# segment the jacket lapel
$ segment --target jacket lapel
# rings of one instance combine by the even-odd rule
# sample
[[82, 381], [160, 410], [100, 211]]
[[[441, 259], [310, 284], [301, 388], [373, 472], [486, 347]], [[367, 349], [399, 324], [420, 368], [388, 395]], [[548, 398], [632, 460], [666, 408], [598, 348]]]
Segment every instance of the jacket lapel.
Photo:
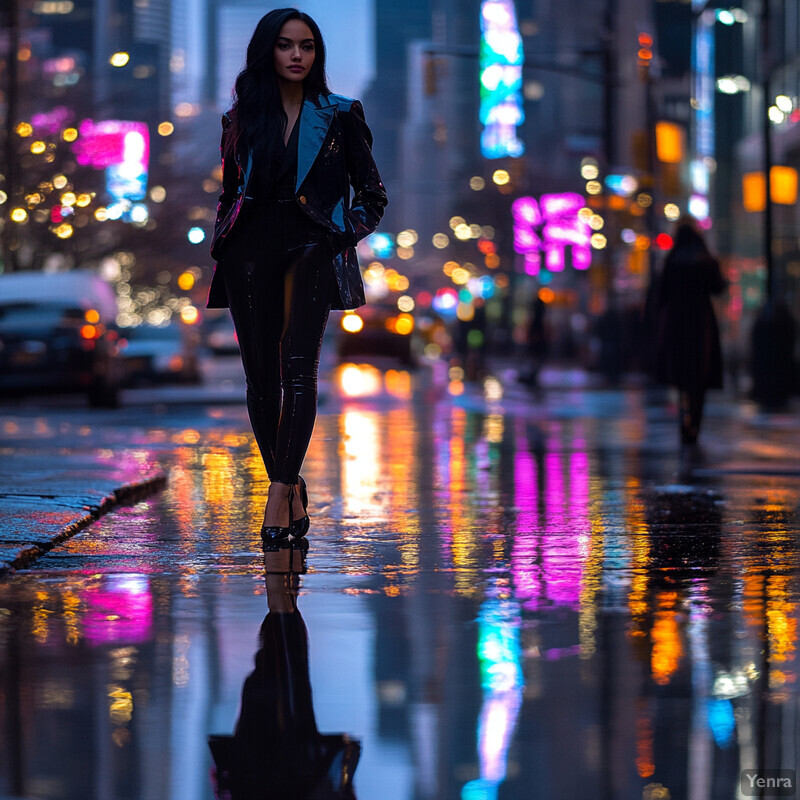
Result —
[[323, 144], [335, 112], [335, 105], [328, 105], [317, 107], [311, 99], [306, 99], [304, 102], [299, 123], [298, 156], [296, 190], [301, 186], [316, 158]]

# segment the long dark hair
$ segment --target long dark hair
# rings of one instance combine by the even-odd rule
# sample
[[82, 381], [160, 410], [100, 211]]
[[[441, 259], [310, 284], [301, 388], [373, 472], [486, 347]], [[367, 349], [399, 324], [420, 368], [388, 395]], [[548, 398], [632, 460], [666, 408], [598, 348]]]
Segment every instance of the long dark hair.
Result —
[[[304, 82], [305, 95], [330, 94], [325, 73], [325, 46], [319, 27], [309, 15], [294, 8], [283, 8], [271, 11], [261, 18], [247, 47], [245, 66], [236, 78], [233, 93], [232, 123], [226, 143], [226, 155], [232, 155], [236, 151], [243, 154], [249, 149], [257, 156], [271, 151], [283, 133], [287, 120], [282, 104], [274, 67], [274, 53], [277, 39], [284, 24], [289, 20], [298, 19], [305, 23], [312, 32], [315, 46], [315, 59]], [[270, 170], [266, 159], [259, 159], [264, 168]]]

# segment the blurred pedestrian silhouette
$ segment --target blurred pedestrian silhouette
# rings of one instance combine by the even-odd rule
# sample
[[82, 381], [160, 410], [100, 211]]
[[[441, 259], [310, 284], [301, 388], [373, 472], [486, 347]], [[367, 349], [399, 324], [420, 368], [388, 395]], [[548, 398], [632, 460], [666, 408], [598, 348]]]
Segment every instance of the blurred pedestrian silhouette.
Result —
[[722, 360], [718, 325], [710, 297], [722, 292], [725, 286], [718, 261], [710, 254], [703, 237], [691, 218], [682, 218], [677, 225], [673, 246], [666, 258], [658, 288], [656, 308], [656, 339], [655, 374], [658, 381], [675, 387], [679, 390], [681, 443], [688, 445], [696, 444], [701, 424], [706, 393], [708, 388], [722, 388]]
[[254, 671], [244, 681], [239, 717], [233, 735], [211, 735], [209, 745], [215, 765], [211, 775], [217, 800], [356, 800], [352, 782], [360, 754], [360, 744], [343, 734], [322, 735], [317, 728], [313, 706], [309, 671], [307, 630], [297, 607], [299, 572], [305, 571], [305, 546], [299, 542], [276, 546], [264, 554], [268, 612], [261, 626]]
[[548, 349], [548, 340], [545, 322], [546, 306], [545, 302], [536, 293], [531, 308], [527, 339], [527, 367], [520, 372], [519, 381], [531, 387], [539, 387], [539, 377]]

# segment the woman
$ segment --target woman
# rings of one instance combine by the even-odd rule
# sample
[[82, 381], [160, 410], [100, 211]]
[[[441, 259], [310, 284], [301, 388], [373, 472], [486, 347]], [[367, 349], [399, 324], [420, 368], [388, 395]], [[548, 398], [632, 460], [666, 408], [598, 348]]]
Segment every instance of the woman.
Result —
[[681, 443], [688, 445], [695, 444], [698, 437], [707, 389], [722, 387], [722, 359], [718, 327], [710, 295], [720, 294], [725, 286], [718, 261], [710, 254], [702, 236], [691, 219], [685, 218], [678, 222], [673, 247], [666, 258], [657, 294], [656, 323], [656, 377], [660, 382], [678, 387], [680, 397], [680, 423]]
[[250, 421], [271, 483], [261, 531], [265, 545], [308, 532], [307, 493], [299, 471], [311, 437], [316, 414], [317, 374], [321, 343], [330, 309], [356, 308], [364, 303], [364, 291], [354, 245], [376, 229], [388, 200], [371, 153], [372, 138], [360, 102], [330, 93], [325, 78], [325, 48], [318, 26], [308, 15], [293, 9], [276, 9], [263, 16], [247, 48], [246, 63], [235, 84], [233, 108], [224, 115], [221, 148], [224, 176], [210, 253], [217, 263], [209, 293], [208, 308], [230, 307], [238, 338], [247, 382], [247, 404]]

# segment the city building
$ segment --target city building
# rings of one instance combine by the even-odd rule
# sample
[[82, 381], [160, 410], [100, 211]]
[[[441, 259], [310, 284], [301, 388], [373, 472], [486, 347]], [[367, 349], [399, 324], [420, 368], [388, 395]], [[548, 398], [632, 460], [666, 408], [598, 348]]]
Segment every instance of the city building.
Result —
[[[35, 3], [20, 22], [25, 32], [43, 43], [36, 53], [46, 53], [52, 58], [76, 58], [82, 77], [91, 87], [92, 102], [98, 115], [108, 118], [119, 117], [155, 121], [168, 115], [169, 105], [169, 63], [171, 51], [171, 0], [149, 0], [145, 4], [128, 0], [77, 0], [69, 3]], [[114, 65], [110, 60], [115, 53], [125, 53], [129, 56], [123, 65], [120, 60]]]
[[[498, 289], [491, 301], [495, 321], [521, 317], [512, 306], [529, 304], [529, 294], [548, 284], [564, 307], [564, 327], [576, 311], [585, 317], [603, 313], [613, 292], [644, 297], [649, 267], [642, 241], [650, 239], [653, 217], [651, 131], [655, 113], [652, 65], [640, 59], [641, 39], [652, 51], [655, 32], [651, 0], [616, 0], [590, 5], [573, 0], [557, 4], [490, 0], [454, 4], [441, 0], [430, 5], [430, 36], [406, 42], [407, 98], [399, 148], [395, 148], [396, 133], [376, 128], [376, 153], [388, 151], [390, 203], [386, 232], [412, 231], [415, 240], [413, 257], [406, 268], [413, 274], [437, 276], [450, 264], [463, 265], [457, 279], [493, 281]], [[536, 220], [527, 237], [534, 249], [523, 253], [515, 231], [513, 203], [523, 197]], [[385, 103], [396, 96], [397, 73], [391, 85], [379, 60], [372, 92]], [[591, 211], [592, 228], [576, 214], [582, 208]]]
[[[730, 202], [732, 252], [737, 256], [737, 266], [744, 275], [758, 270], [758, 279], [747, 281], [741, 301], [746, 306], [760, 305], [767, 295], [785, 300], [796, 319], [800, 318], [800, 218], [797, 205], [797, 172], [800, 168], [800, 1], [768, 2], [769, 34], [764, 38], [764, 8], [762, 2], [743, 2], [746, 19], [742, 26], [743, 102], [740, 136], [736, 142]], [[770, 220], [766, 219], [765, 175], [767, 165], [770, 169]], [[765, 146], [765, 135], [768, 131], [769, 151]]]
[[429, 41], [433, 24], [431, 0], [375, 0], [375, 74], [363, 97], [366, 114], [374, 137], [373, 151], [391, 200], [382, 226], [387, 230], [398, 231], [406, 226], [404, 210], [404, 189], [406, 182], [401, 144], [403, 126], [419, 98], [420, 86], [411, 84], [411, 76], [419, 74], [419, 70], [409, 70], [410, 49], [418, 41]]

